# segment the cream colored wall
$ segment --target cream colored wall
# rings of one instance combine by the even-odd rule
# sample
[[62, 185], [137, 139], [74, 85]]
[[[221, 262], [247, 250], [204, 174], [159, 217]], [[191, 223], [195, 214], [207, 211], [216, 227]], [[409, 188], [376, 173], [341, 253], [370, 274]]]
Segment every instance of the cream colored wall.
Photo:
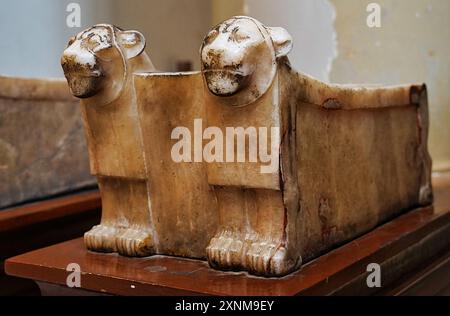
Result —
[[330, 75], [331, 82], [348, 83], [372, 83], [397, 84], [415, 82], [420, 83], [424, 82], [428, 85], [431, 125], [429, 143], [434, 165], [434, 170], [450, 170], [450, 22], [449, 18], [450, 8], [450, 0], [376, 0], [382, 7], [381, 28], [369, 28], [366, 24], [366, 5], [375, 1], [348, 0], [332, 0], [336, 11], [335, 27], [337, 36], [338, 50], [338, 55], [333, 64]]
[[279, 0], [275, 1], [271, 0], [245, 0], [245, 13], [259, 20], [268, 26], [278, 26], [283, 27], [288, 30], [293, 39], [293, 48], [289, 55], [290, 61], [293, 67], [317, 78], [324, 81], [329, 81], [329, 74], [332, 62], [336, 55], [336, 45], [334, 27], [334, 17], [335, 13], [334, 8], [328, 0]]
[[211, 0], [211, 6], [212, 4], [211, 13], [211, 25], [213, 26], [233, 16], [240, 15], [244, 15], [244, 0]]
[[129, 1], [117, 0], [113, 0], [114, 22], [119, 26], [126, 29], [135, 29], [141, 31], [146, 37], [148, 44], [147, 51], [156, 67], [160, 70], [169, 71], [175, 70], [176, 61], [188, 60], [192, 62], [194, 69], [200, 69], [199, 50], [203, 38], [209, 30], [211, 21], [211, 2], [207, 0], [135, 0]]

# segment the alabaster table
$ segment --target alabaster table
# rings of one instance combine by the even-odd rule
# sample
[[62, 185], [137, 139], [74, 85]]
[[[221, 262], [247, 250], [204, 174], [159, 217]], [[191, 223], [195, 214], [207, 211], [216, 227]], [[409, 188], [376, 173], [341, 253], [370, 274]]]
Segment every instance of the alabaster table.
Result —
[[[301, 270], [282, 278], [265, 278], [250, 276], [246, 273], [224, 272], [211, 269], [206, 262], [163, 256], [157, 256], [142, 258], [128, 258], [112, 254], [103, 254], [87, 251], [81, 238], [34, 251], [8, 259], [5, 266], [7, 274], [34, 280], [40, 287], [43, 295], [76, 295], [80, 294], [97, 295], [105, 294], [120, 295], [326, 295], [334, 294], [341, 295], [351, 294], [364, 295], [380, 294], [389, 295], [409, 294], [450, 295], [450, 177], [434, 177], [435, 207], [420, 208], [407, 213], [336, 249], [323, 255], [303, 266]], [[368, 275], [367, 266], [371, 263], [380, 263], [382, 274], [382, 288], [368, 288], [366, 281]], [[81, 268], [81, 289], [68, 288], [65, 284], [69, 274], [66, 270], [68, 263], [78, 263]]]

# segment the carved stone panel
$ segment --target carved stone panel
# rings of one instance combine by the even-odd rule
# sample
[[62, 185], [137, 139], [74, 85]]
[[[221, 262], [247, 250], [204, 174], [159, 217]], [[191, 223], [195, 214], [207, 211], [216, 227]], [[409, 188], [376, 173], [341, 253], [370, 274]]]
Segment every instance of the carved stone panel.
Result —
[[71, 95], [64, 80], [32, 79], [27, 79], [7, 77], [0, 77], [0, 208], [61, 193], [96, 185], [95, 179], [89, 173], [89, 164], [78, 100]]

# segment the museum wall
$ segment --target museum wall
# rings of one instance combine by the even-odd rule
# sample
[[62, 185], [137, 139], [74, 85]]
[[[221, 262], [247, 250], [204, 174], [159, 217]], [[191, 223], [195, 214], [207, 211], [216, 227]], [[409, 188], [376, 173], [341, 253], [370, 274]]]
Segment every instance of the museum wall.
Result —
[[333, 23], [335, 13], [334, 8], [328, 1], [320, 0], [306, 0], [302, 1], [290, 0], [283, 0], [275, 2], [268, 0], [246, 0], [244, 9], [248, 15], [252, 16], [262, 21], [267, 25], [274, 26], [281, 26], [288, 30], [293, 38], [294, 47], [289, 56], [290, 61], [295, 68], [322, 80], [329, 81], [329, 73], [331, 68], [331, 64], [336, 55], [336, 43]]
[[369, 14], [366, 9], [368, 4], [375, 1], [363, 0], [305, 0], [301, 1], [291, 0], [272, 1], [268, 0], [245, 0], [242, 5], [244, 13], [259, 19], [269, 25], [282, 26], [289, 30], [294, 40], [294, 48], [289, 56], [294, 68], [326, 81], [337, 83], [393, 84], [416, 83], [426, 83], [428, 87], [431, 122], [429, 144], [435, 171], [450, 171], [450, 95], [447, 90], [450, 83], [450, 23], [448, 23], [448, 12], [450, 12], [450, 2], [445, 0], [390, 0], [376, 1], [381, 7], [381, 28], [368, 28], [366, 21]]
[[112, 9], [108, 4], [108, 0], [91, 1], [87, 0], [77, 0], [81, 8], [81, 28], [70, 28], [66, 26], [66, 19], [68, 14], [66, 10], [68, 4], [75, 1], [63, 0], [23, 0], [21, 1], [2, 1], [0, 11], [0, 36], [4, 39], [14, 39], [0, 41], [0, 48], [2, 52], [0, 60], [0, 75], [41, 78], [46, 77], [63, 77], [60, 62], [60, 56], [69, 38], [81, 30], [93, 24], [108, 21], [112, 15]]
[[200, 63], [198, 51], [204, 36], [209, 31], [211, 18], [211, 4], [209, 0], [165, 0], [163, 6], [159, 0], [137, 0], [129, 1], [113, 0], [114, 23], [125, 29], [136, 29], [142, 32], [146, 37], [148, 44], [146, 49], [156, 68], [165, 71], [173, 71], [177, 70], [177, 63], [187, 61], [191, 63], [193, 69], [200, 69]]
[[[194, 69], [199, 69], [199, 62], [198, 51], [202, 40], [211, 25], [211, 6], [209, 0], [165, 0], [163, 6], [159, 0], [135, 0], [131, 1], [109, 0], [98, 0], [94, 1], [86, 0], [22, 0], [20, 1], [2, 1], [0, 12], [0, 35], [5, 39], [14, 38], [10, 41], [6, 40], [0, 41], [0, 48], [2, 52], [0, 60], [0, 75], [42, 78], [43, 77], [63, 77], [60, 62], [60, 56], [69, 38], [89, 26], [99, 23], [110, 23], [126, 29], [137, 29], [145, 35], [148, 41], [147, 50], [155, 65], [159, 70], [168, 71], [176, 70], [176, 63], [180, 61], [190, 61]], [[74, 2], [80, 4], [81, 10], [81, 27], [67, 27], [66, 20], [69, 13], [65, 11], [68, 4]]]

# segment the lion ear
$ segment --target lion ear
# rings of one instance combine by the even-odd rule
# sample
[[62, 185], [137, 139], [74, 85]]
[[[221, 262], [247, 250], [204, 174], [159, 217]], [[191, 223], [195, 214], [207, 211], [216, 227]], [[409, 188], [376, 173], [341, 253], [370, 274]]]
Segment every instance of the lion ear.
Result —
[[270, 35], [275, 48], [275, 52], [277, 58], [285, 56], [292, 50], [293, 44], [291, 35], [283, 28], [279, 27], [266, 27]]
[[119, 33], [117, 39], [119, 43], [123, 48], [127, 59], [130, 59], [136, 57], [144, 51], [146, 44], [145, 38], [142, 33], [132, 30], [134, 31], [123, 31]]

